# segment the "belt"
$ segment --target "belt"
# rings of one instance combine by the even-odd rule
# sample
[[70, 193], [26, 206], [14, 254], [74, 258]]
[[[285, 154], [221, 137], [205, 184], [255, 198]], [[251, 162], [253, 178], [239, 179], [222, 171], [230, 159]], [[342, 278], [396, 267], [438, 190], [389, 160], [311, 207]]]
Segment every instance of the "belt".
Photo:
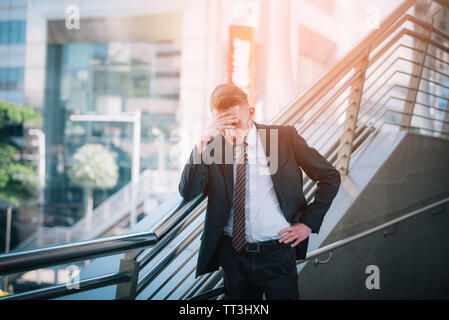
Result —
[[[274, 251], [272, 250], [282, 248], [289, 247], [290, 249], [290, 245], [285, 243], [281, 243], [276, 239], [272, 240], [269, 240], [257, 242], [250, 242], [252, 243], [247, 242], [245, 246], [244, 251], [252, 253], [261, 253], [269, 251]], [[231, 242], [233, 238], [226, 234], [223, 234], [223, 240]]]

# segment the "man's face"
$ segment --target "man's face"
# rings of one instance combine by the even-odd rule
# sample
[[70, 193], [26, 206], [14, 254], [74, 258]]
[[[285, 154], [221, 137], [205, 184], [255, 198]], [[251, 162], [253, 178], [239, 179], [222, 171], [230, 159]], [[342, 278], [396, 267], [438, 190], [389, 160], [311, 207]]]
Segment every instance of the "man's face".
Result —
[[239, 122], [235, 125], [235, 129], [226, 129], [221, 133], [229, 142], [237, 144], [237, 145], [243, 143], [243, 138], [247, 135], [249, 130], [251, 127], [251, 123], [254, 118], [254, 108], [245, 106], [236, 105], [231, 107], [224, 111], [220, 112], [214, 109], [213, 108], [212, 114], [215, 119], [222, 116], [227, 115], [232, 115], [238, 118]]

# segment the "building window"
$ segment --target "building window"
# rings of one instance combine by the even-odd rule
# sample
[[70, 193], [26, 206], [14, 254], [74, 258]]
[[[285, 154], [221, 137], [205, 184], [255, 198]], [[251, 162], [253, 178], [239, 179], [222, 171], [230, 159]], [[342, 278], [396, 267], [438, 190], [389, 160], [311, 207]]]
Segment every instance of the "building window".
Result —
[[0, 68], [0, 91], [19, 91], [23, 90], [24, 78], [24, 68]]
[[26, 25], [26, 21], [0, 21], [0, 44], [10, 44], [25, 43]]
[[[178, 142], [172, 140], [171, 136], [179, 126], [177, 117], [180, 89], [180, 68], [181, 54], [180, 41], [167, 41], [72, 42], [61, 44], [49, 44], [47, 48], [46, 98], [45, 109], [46, 136], [48, 137], [47, 154], [48, 175], [47, 182], [47, 208], [55, 207], [54, 215], [59, 216], [63, 214], [77, 218], [84, 214], [84, 205], [80, 204], [84, 196], [83, 188], [72, 185], [64, 172], [65, 164], [70, 165], [73, 155], [80, 146], [87, 143], [100, 143], [106, 146], [116, 154], [119, 168], [119, 181], [113, 188], [103, 191], [96, 201], [103, 200], [128, 183], [131, 175], [132, 125], [125, 123], [101, 122], [75, 122], [68, 120], [71, 113], [116, 114], [138, 110], [142, 111], [141, 134], [141, 168], [162, 172], [161, 176], [177, 176], [179, 168], [170, 153]], [[163, 187], [176, 191], [177, 182], [163, 182], [153, 189], [156, 195]], [[74, 207], [68, 208], [66, 203], [70, 203]], [[61, 170], [57, 171], [59, 162]]]

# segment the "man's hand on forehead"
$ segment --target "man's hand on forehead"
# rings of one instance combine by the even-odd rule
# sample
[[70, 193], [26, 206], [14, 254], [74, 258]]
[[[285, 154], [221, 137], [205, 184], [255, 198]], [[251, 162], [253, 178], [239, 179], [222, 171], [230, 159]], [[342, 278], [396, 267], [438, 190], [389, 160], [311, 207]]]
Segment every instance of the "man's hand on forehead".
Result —
[[217, 120], [220, 119], [231, 118], [229, 119], [233, 118], [238, 119], [238, 116], [234, 114], [227, 111], [228, 112], [218, 113], [217, 113], [215, 117]]

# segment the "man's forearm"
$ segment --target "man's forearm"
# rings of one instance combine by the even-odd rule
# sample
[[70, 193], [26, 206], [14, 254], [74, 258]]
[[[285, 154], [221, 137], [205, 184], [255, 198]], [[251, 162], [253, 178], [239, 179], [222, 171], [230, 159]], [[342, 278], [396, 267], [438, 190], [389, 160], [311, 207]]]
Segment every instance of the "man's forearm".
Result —
[[313, 233], [318, 233], [324, 217], [331, 205], [333, 200], [338, 192], [339, 187], [340, 183], [340, 176], [337, 170], [338, 175], [329, 176], [324, 179], [320, 180], [317, 185], [317, 189], [314, 194], [314, 201], [308, 205], [306, 210], [303, 213], [299, 219], [299, 221], [305, 224], [311, 228]]
[[314, 233], [318, 233], [322, 222], [326, 213], [331, 205], [334, 198], [338, 192], [341, 181], [340, 172], [333, 166], [316, 150], [308, 146], [307, 142], [299, 135], [294, 127], [290, 125], [291, 135], [291, 145], [293, 149], [297, 163], [313, 181], [317, 182], [317, 189], [314, 195], [314, 200], [303, 213], [298, 220], [310, 227]]

